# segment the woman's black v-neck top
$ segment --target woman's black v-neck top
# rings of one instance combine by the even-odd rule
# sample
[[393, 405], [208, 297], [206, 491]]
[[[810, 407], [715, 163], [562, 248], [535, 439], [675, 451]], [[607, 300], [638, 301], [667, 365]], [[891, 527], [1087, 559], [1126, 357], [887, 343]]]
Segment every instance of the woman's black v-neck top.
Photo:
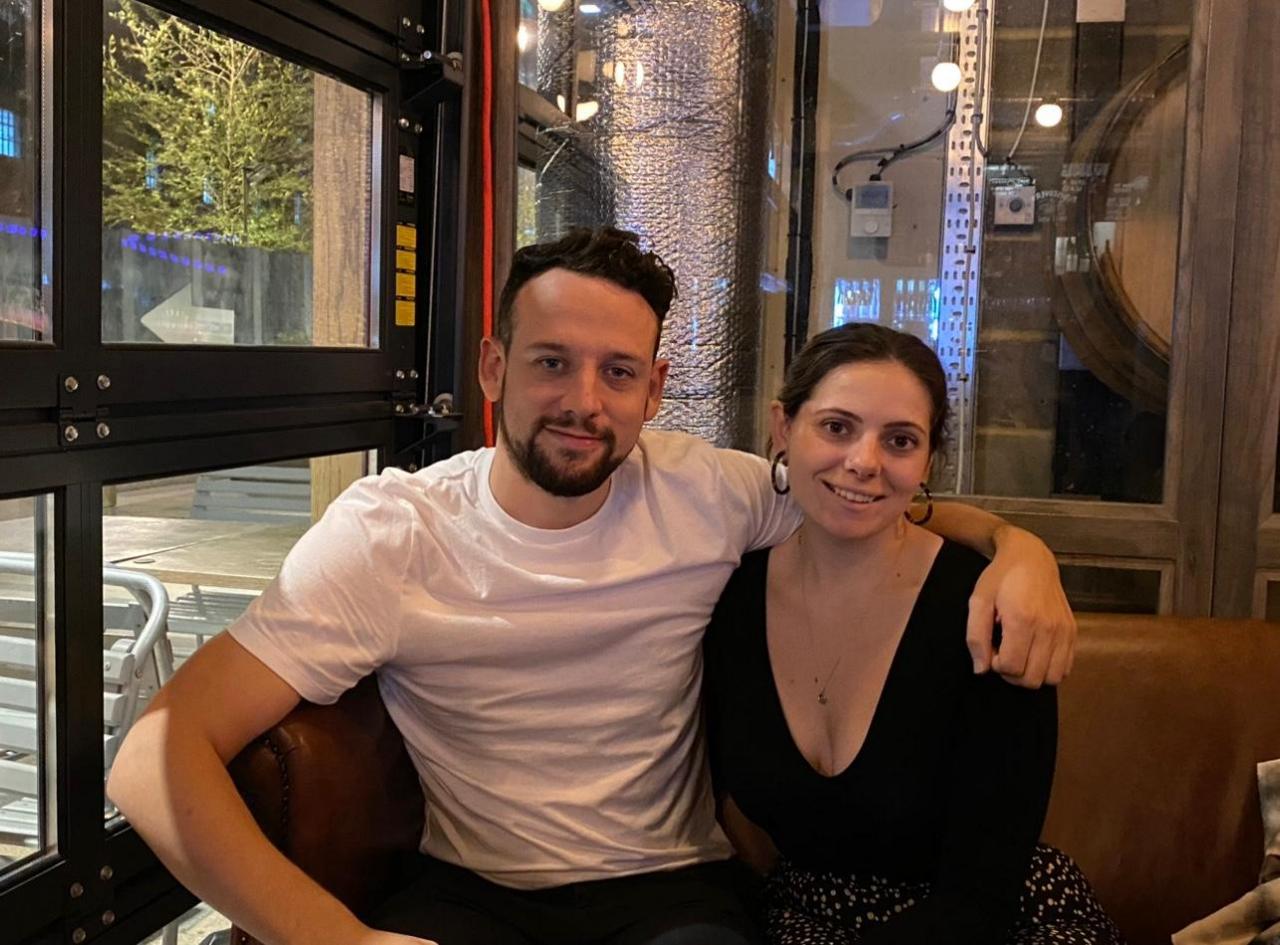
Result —
[[[998, 934], [1013, 919], [1030, 855], [1042, 826], [1052, 780], [1056, 741], [1056, 691], [1049, 687], [1032, 691], [1009, 684], [993, 673], [975, 677], [965, 639], [968, 600], [986, 559], [949, 540], [943, 545], [919, 593], [893, 660], [862, 748], [848, 767], [831, 778], [817, 773], [795, 745], [782, 710], [769, 657], [766, 632], [767, 549], [745, 555], [718, 602], [706, 638], [705, 694], [712, 762], [717, 792], [730, 794], [747, 817], [768, 832], [782, 855], [800, 867], [933, 883], [931, 896], [860, 941], [931, 943], [972, 940], [988, 927]], [[857, 615], [850, 615], [848, 633], [858, 633]]]

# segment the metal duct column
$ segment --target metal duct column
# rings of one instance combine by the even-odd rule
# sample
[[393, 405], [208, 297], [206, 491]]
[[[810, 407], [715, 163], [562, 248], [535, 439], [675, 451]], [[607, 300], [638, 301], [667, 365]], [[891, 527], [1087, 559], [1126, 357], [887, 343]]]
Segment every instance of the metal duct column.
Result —
[[[566, 59], [570, 64], [568, 107], [584, 118], [570, 128], [568, 143], [549, 160], [539, 186], [539, 225], [543, 239], [572, 224], [599, 225], [602, 210], [612, 204], [612, 223], [640, 234], [675, 270], [680, 294], [666, 320], [660, 354], [673, 362], [664, 405], [652, 426], [696, 433], [718, 445], [757, 450], [761, 445], [755, 429], [762, 306], [760, 283], [764, 253], [763, 192], [768, 146], [773, 7], [767, 0], [635, 0], [598, 13], [540, 16], [540, 44], [547, 42], [546, 60], [539, 49], [539, 88], [564, 88]], [[578, 42], [569, 46], [565, 34], [576, 27]]]

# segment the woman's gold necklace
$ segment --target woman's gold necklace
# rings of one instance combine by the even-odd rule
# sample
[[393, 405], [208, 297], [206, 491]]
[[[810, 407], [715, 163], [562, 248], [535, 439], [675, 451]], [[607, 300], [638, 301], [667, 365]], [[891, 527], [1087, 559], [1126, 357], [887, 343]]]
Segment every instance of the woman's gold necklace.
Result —
[[[803, 599], [802, 607], [809, 645], [810, 653], [816, 655], [816, 648], [810, 613], [810, 598], [807, 587], [807, 572], [804, 549], [804, 535], [801, 529], [797, 540], [800, 553], [801, 587]], [[843, 651], [838, 654], [825, 678], [819, 686], [819, 676], [815, 675], [813, 681], [814, 685], [817, 689], [816, 699], [819, 704], [825, 707], [829, 702], [827, 690], [844, 655]]]
[[[810, 652], [816, 655], [816, 648], [810, 613], [806, 561], [804, 542], [804, 533], [802, 528], [797, 535], [798, 550], [800, 554], [801, 588], [803, 597], [802, 606]], [[837, 656], [825, 678], [819, 686], [820, 675], [814, 675], [813, 683], [817, 690], [816, 697], [818, 704], [826, 707], [829, 703], [827, 690], [840, 664], [844, 654], [842, 650]], [[896, 572], [905, 542], [900, 543], [891, 572]]]

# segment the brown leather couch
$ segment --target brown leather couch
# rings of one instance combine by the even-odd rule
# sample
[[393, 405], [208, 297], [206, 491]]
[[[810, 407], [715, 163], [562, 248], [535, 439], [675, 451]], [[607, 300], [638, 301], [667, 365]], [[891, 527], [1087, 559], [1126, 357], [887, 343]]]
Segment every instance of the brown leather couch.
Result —
[[[1280, 626], [1250, 621], [1083, 615], [1074, 673], [1060, 693], [1060, 741], [1057, 773], [1044, 838], [1075, 856], [1132, 945], [1167, 945], [1171, 933], [1243, 894], [1256, 883], [1262, 856], [1262, 829], [1256, 789], [1255, 763], [1280, 756]], [[369, 679], [329, 707], [301, 706], [233, 761], [232, 774], [267, 835], [295, 862], [360, 914], [365, 914], [407, 875], [423, 823], [422, 793], [400, 738]], [[236, 945], [252, 941], [237, 930]]]

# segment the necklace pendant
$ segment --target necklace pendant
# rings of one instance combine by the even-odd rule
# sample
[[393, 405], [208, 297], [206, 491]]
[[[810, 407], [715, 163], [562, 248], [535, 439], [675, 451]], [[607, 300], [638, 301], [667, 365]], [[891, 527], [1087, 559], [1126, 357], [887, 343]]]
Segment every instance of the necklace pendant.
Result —
[[822, 705], [827, 705], [828, 701], [827, 697], [825, 692], [819, 692], [817, 697], [817, 701]]

